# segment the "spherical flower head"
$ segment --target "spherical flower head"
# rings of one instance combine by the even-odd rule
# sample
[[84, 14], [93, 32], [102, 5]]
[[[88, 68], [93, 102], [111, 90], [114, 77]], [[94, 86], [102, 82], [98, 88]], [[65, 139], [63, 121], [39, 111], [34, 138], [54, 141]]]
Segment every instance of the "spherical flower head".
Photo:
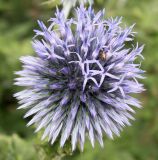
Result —
[[23, 70], [16, 73], [21, 77], [16, 79], [15, 85], [26, 87], [26, 89], [14, 95], [19, 99], [20, 109], [26, 109], [29, 111], [25, 114], [24, 118], [31, 116], [32, 118], [28, 124], [28, 126], [35, 124], [37, 132], [43, 128], [44, 132], [42, 138], [43, 139], [47, 137], [52, 145], [58, 137], [60, 140], [60, 146], [63, 147], [66, 141], [70, 138], [72, 145], [72, 150], [75, 150], [77, 144], [80, 144], [81, 151], [84, 149], [85, 137], [89, 137], [93, 147], [96, 139], [103, 147], [103, 138], [104, 132], [111, 140], [115, 134], [119, 136], [124, 126], [130, 125], [129, 119], [134, 119], [132, 115], [135, 112], [133, 106], [140, 108], [141, 106], [139, 101], [130, 95], [134, 93], [139, 93], [143, 91], [143, 85], [138, 82], [143, 76], [144, 71], [140, 69], [140, 63], [136, 64], [134, 60], [143, 58], [142, 54], [143, 46], [139, 47], [138, 42], [135, 47], [133, 43], [134, 37], [133, 26], [125, 28], [121, 26], [121, 18], [117, 18], [104, 19], [104, 11], [100, 11], [96, 15], [91, 7], [87, 9], [82, 6], [76, 9], [76, 18], [65, 20], [63, 13], [57, 9], [56, 14], [56, 18], [49, 19], [50, 25], [48, 28], [40, 20], [38, 23], [41, 29], [35, 31], [36, 35], [33, 39], [33, 47], [37, 55], [21, 57], [23, 65]]

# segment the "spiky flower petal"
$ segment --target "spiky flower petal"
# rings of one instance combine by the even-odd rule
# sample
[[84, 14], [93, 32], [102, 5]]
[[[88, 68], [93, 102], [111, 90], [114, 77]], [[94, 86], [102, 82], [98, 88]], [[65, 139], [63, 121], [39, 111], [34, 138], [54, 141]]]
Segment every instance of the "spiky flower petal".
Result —
[[72, 150], [76, 149], [76, 145], [79, 141], [82, 150], [83, 150], [86, 136], [87, 134], [93, 147], [96, 139], [103, 147], [103, 131], [108, 137], [113, 138], [113, 134], [119, 136], [123, 127], [130, 124], [129, 119], [134, 119], [132, 115], [135, 112], [132, 106], [140, 108], [141, 106], [139, 101], [130, 95], [134, 93], [139, 93], [143, 91], [143, 85], [136, 80], [144, 77], [141, 75], [145, 72], [140, 69], [140, 64], [136, 64], [135, 61], [138, 57], [144, 58], [141, 54], [144, 46], [133, 46], [134, 32], [132, 32], [133, 26], [126, 28], [121, 27], [121, 18], [117, 18], [104, 19], [104, 11], [100, 11], [96, 15], [91, 7], [87, 9], [82, 6], [76, 10], [76, 18], [67, 20], [64, 17], [63, 13], [58, 10], [56, 12], [56, 18], [52, 18], [48, 21], [52, 24], [47, 28], [42, 21], [38, 21], [41, 30], [35, 30], [36, 34], [33, 40], [33, 47], [37, 55], [36, 57], [30, 56], [20, 57], [23, 64], [23, 70], [16, 73], [21, 77], [16, 79], [16, 85], [25, 87], [26, 89], [14, 95], [19, 99], [20, 109], [26, 109], [29, 111], [25, 114], [25, 118], [31, 116], [32, 118], [28, 124], [28, 126], [33, 124], [37, 127], [36, 132], [43, 128], [45, 129], [42, 139], [46, 138], [46, 136], [52, 145], [59, 136], [61, 148], [70, 137], [72, 145]]

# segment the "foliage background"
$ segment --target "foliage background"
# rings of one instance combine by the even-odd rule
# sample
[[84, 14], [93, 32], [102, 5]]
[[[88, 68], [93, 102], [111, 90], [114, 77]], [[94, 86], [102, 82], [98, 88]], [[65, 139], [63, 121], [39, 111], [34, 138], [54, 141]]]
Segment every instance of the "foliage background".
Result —
[[23, 111], [16, 110], [17, 104], [16, 100], [11, 96], [20, 89], [13, 85], [14, 71], [19, 70], [21, 65], [18, 59], [20, 56], [34, 53], [30, 43], [33, 36], [33, 29], [37, 27], [36, 19], [41, 19], [46, 22], [54, 13], [55, 7], [60, 1], [51, 0], [47, 3], [42, 3], [45, 1], [39, 0], [0, 0], [0, 160], [51, 160], [54, 154], [56, 155], [56, 159], [63, 157], [62, 160], [144, 160], [158, 160], [158, 0], [95, 0], [95, 9], [98, 10], [104, 8], [106, 9], [106, 17], [113, 16], [124, 16], [123, 20], [128, 26], [136, 22], [135, 31], [139, 33], [137, 36], [137, 40], [146, 45], [144, 52], [145, 61], [142, 64], [143, 69], [147, 71], [146, 76], [148, 77], [143, 82], [147, 91], [140, 95], [139, 97], [143, 103], [143, 110], [137, 110], [136, 121], [132, 122], [133, 126], [125, 128], [120, 138], [116, 138], [112, 141], [105, 138], [105, 146], [102, 150], [97, 143], [95, 149], [92, 148], [89, 142], [87, 142], [83, 153], [77, 151], [71, 155], [65, 157], [64, 155], [67, 150], [59, 150], [58, 145], [51, 147], [45, 143], [41, 143], [33, 132], [33, 128], [26, 128], [25, 126], [28, 120], [23, 120]]

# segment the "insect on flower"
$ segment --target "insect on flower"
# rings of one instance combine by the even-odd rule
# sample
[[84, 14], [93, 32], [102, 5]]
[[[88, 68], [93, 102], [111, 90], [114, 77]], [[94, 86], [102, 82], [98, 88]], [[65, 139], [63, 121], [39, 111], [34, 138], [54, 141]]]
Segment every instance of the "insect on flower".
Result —
[[107, 57], [107, 53], [103, 50], [100, 50], [99, 52], [99, 56], [100, 60], [105, 61]]
[[95, 14], [92, 7], [86, 8], [80, 6], [76, 11], [76, 17], [69, 19], [64, 18], [64, 14], [57, 9], [56, 13], [56, 17], [49, 20], [51, 26], [47, 27], [43, 22], [38, 21], [41, 30], [35, 30], [36, 35], [33, 39], [33, 47], [37, 56], [25, 56], [20, 58], [23, 64], [23, 70], [15, 73], [21, 77], [16, 78], [16, 85], [26, 87], [23, 91], [16, 93], [15, 96], [19, 101], [20, 107], [18, 108], [28, 110], [24, 117], [32, 117], [27, 126], [35, 125], [37, 132], [43, 128], [44, 132], [42, 138], [43, 139], [47, 137], [52, 145], [56, 139], [60, 138], [60, 145], [62, 148], [67, 140], [71, 138], [72, 150], [75, 150], [77, 144], [80, 144], [81, 150], [83, 150], [86, 137], [90, 137], [89, 138], [93, 147], [96, 140], [103, 146], [103, 137], [105, 134], [112, 139], [114, 135], [119, 136], [124, 127], [130, 125], [130, 119], [133, 120], [134, 106], [140, 108], [141, 104], [136, 98], [132, 97], [133, 93], [139, 93], [144, 91], [143, 84], [139, 83], [137, 79], [142, 79], [144, 71], [140, 69], [141, 65], [134, 60], [143, 58], [142, 54], [143, 47], [133, 43], [134, 37], [133, 26], [125, 28], [121, 27], [121, 18], [114, 18], [104, 19], [104, 11], [100, 11]]

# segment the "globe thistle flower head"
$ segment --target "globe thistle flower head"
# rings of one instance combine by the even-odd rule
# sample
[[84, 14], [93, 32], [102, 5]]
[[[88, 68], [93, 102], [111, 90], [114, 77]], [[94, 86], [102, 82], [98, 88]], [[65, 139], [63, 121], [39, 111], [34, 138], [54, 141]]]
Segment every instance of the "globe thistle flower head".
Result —
[[23, 91], [15, 94], [18, 100], [20, 105], [19, 109], [24, 109], [28, 110], [24, 117], [32, 117], [27, 126], [35, 124], [37, 132], [43, 128], [44, 132], [42, 138], [43, 139], [47, 137], [52, 145], [58, 137], [60, 140], [60, 146], [63, 147], [66, 141], [70, 138], [72, 145], [72, 150], [75, 150], [77, 144], [79, 143], [82, 150], [84, 149], [85, 137], [89, 137], [91, 143], [93, 147], [96, 140], [103, 146], [103, 138], [104, 132], [111, 140], [114, 134], [118, 136], [124, 127], [130, 125], [129, 119], [135, 120], [132, 115], [135, 112], [133, 107], [141, 108], [141, 106], [138, 100], [130, 95], [134, 93], [139, 93], [143, 91], [143, 85], [138, 82], [143, 76], [144, 71], [140, 69], [140, 64], [136, 64], [135, 60], [140, 57], [143, 58], [142, 54], [143, 46], [139, 47], [138, 42], [135, 47], [133, 43], [134, 37], [133, 26], [125, 28], [121, 27], [121, 18], [114, 18], [104, 19], [104, 11], [99, 11], [96, 15], [91, 7], [87, 9], [82, 6], [76, 9], [76, 17], [71, 19], [65, 19], [63, 13], [57, 9], [56, 13], [56, 17], [49, 20], [50, 26], [46, 28], [45, 23], [38, 21], [41, 30], [35, 30], [36, 35], [33, 39], [33, 47], [37, 55], [21, 57], [23, 65], [23, 70], [15, 73], [21, 77], [16, 78], [16, 85], [26, 87]]

